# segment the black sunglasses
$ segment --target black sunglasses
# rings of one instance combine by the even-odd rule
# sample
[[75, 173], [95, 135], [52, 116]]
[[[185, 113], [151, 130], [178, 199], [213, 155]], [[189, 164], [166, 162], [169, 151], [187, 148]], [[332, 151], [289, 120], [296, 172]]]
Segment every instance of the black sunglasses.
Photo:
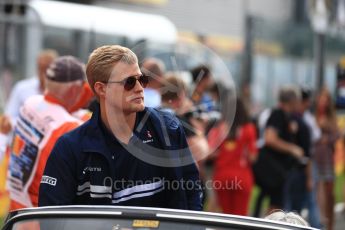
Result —
[[140, 85], [145, 89], [149, 81], [149, 76], [143, 74], [138, 77], [132, 76], [126, 78], [121, 81], [113, 81], [103, 82], [106, 83], [120, 83], [124, 85], [124, 89], [128, 91], [133, 89], [135, 87], [136, 83], [136, 81], [139, 81]]

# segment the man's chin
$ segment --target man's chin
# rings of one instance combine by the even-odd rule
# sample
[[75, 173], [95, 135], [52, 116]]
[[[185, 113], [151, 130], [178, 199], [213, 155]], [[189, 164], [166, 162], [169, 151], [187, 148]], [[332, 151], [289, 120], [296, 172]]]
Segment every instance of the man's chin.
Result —
[[138, 104], [136, 105], [135, 105], [131, 108], [132, 112], [140, 112], [144, 110], [145, 109], [145, 105], [143, 104]]
[[145, 108], [144, 104], [142, 107], [138, 108], [139, 109], [135, 112], [140, 112], [144, 110]]

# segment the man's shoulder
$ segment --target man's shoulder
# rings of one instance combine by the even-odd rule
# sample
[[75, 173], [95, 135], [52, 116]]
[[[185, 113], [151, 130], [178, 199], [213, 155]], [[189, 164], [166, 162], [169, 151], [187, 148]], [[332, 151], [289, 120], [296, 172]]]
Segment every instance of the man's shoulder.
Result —
[[276, 109], [273, 109], [266, 123], [266, 127], [272, 127], [276, 129], [281, 130], [286, 129], [286, 126], [290, 120], [288, 116], [285, 114], [283, 110], [279, 108], [274, 108]]
[[63, 134], [59, 139], [60, 144], [62, 144], [65, 146], [67, 145], [74, 149], [74, 150], [79, 149], [83, 146], [83, 143], [88, 136], [87, 135], [88, 132], [87, 132], [89, 125], [89, 121], [88, 121], [83, 124]]
[[88, 132], [86, 131], [89, 129], [90, 125], [90, 120], [87, 121], [74, 129], [64, 134], [63, 136], [65, 139], [76, 140], [80, 140], [87, 135]]
[[272, 120], [279, 122], [283, 122], [288, 118], [285, 112], [280, 108], [276, 108], [272, 110], [270, 115], [269, 118], [270, 122]]
[[146, 107], [145, 110], [150, 116], [154, 124], [162, 124], [162, 123], [170, 129], [174, 129], [174, 130], [178, 129], [180, 125], [180, 121], [179, 120], [174, 114], [172, 111], [156, 108], [154, 108]]
[[271, 115], [278, 115], [276, 114], [280, 115], [284, 115], [285, 114], [283, 109], [282, 109], [278, 107], [277, 108], [273, 108], [271, 111]]
[[26, 106], [29, 104], [36, 103], [46, 103], [45, 99], [44, 101], [44, 96], [42, 95], [40, 95], [36, 94], [38, 95], [33, 95], [28, 97], [24, 102], [23, 105]]

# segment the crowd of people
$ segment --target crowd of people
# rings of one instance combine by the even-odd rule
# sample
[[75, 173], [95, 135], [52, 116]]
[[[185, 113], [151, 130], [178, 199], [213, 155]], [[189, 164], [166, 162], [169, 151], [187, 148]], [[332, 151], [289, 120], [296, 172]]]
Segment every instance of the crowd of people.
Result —
[[[312, 92], [309, 88], [283, 85], [279, 91], [277, 106], [265, 110], [256, 117], [250, 117], [250, 112], [240, 97], [235, 98], [233, 90], [216, 81], [212, 71], [207, 65], [199, 65], [190, 70], [191, 85], [178, 73], [166, 71], [162, 61], [155, 58], [146, 58], [141, 63], [130, 49], [115, 45], [99, 47], [92, 52], [86, 65], [73, 56], [58, 56], [54, 50], [43, 50], [37, 59], [37, 77], [18, 82], [14, 87], [0, 121], [1, 160], [6, 162], [6, 192], [2, 191], [1, 195], [9, 194], [9, 210], [21, 208], [54, 205], [89, 204], [128, 205], [215, 211], [231, 214], [262, 216], [262, 202], [265, 197], [270, 197], [268, 212], [277, 209], [299, 213], [304, 209], [308, 210], [308, 221], [312, 227], [332, 230], [334, 223], [334, 152], [335, 142], [342, 137], [337, 127], [335, 110], [330, 92], [325, 88], [320, 92]], [[255, 183], [259, 187], [260, 192], [255, 203], [255, 213], [249, 213], [249, 205]], [[178, 188], [170, 188], [174, 181], [179, 181]], [[311, 113], [314, 98], [315, 106]]]
[[[295, 211], [300, 212], [304, 208], [308, 209], [309, 213], [309, 221], [312, 226], [319, 228], [323, 225], [328, 229], [333, 229], [333, 212], [334, 200], [333, 183], [335, 178], [333, 157], [334, 151], [328, 148], [333, 148], [339, 135], [335, 122], [334, 111], [334, 107], [329, 97], [329, 93], [325, 88], [318, 97], [315, 117], [310, 113], [311, 91], [306, 89], [301, 89], [290, 87], [280, 89], [279, 102], [276, 108], [264, 112], [259, 118], [264, 141], [260, 149], [259, 158], [253, 168], [254, 175], [257, 183], [261, 189], [261, 196], [269, 195], [270, 199], [270, 209], [281, 208], [288, 211]], [[325, 133], [322, 127], [322, 122], [326, 122], [332, 136]], [[321, 207], [324, 201], [333, 208]], [[322, 152], [324, 159], [320, 161], [317, 156]], [[322, 111], [324, 121], [320, 121], [319, 112]], [[328, 176], [325, 177], [324, 167], [328, 167]], [[328, 99], [322, 102], [325, 92]], [[331, 182], [332, 186], [327, 187]], [[322, 150], [322, 148], [327, 148], [327, 150]]]

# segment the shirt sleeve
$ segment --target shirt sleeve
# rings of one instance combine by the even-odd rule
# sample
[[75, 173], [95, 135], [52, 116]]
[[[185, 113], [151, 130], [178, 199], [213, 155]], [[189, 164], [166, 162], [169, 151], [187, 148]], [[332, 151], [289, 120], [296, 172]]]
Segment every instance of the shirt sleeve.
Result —
[[45, 169], [41, 180], [39, 192], [39, 206], [69, 205], [73, 204], [76, 194], [77, 182], [76, 175], [76, 161], [71, 150], [69, 149], [67, 144], [62, 137], [58, 140], [53, 149], [47, 161]]
[[274, 110], [271, 114], [267, 121], [266, 128], [274, 128], [278, 133], [279, 135], [279, 131], [284, 129], [284, 121], [286, 120], [284, 115], [282, 111]]

